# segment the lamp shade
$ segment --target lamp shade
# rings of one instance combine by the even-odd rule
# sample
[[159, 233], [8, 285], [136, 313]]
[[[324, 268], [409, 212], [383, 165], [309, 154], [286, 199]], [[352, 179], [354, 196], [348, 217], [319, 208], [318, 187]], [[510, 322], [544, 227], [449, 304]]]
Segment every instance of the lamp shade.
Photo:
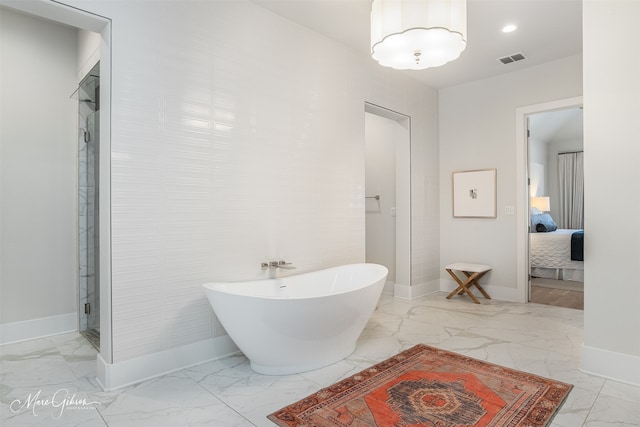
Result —
[[550, 210], [550, 198], [546, 196], [542, 197], [533, 197], [531, 200], [531, 207], [536, 207], [539, 211], [544, 212], [549, 212]]
[[466, 0], [373, 0], [371, 14], [371, 45], [372, 57], [382, 65], [397, 69], [422, 69], [441, 66], [459, 57], [466, 47], [467, 32], [466, 13]]

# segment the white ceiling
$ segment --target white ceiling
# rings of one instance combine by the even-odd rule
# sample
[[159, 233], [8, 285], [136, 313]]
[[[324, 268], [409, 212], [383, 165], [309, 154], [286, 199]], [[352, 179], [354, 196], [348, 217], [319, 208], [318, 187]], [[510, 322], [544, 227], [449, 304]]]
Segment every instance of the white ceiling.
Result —
[[[441, 67], [414, 71], [402, 71], [435, 88], [451, 86], [529, 67], [582, 52], [582, 0], [467, 0], [467, 16], [468, 34], [467, 47], [460, 58]], [[277, 14], [339, 41], [369, 57], [370, 51], [370, 30], [369, 17], [372, 0], [252, 0]], [[527, 59], [504, 65], [497, 59], [521, 51]], [[508, 23], [515, 23], [520, 27], [515, 32], [506, 34], [501, 32], [501, 28]]]

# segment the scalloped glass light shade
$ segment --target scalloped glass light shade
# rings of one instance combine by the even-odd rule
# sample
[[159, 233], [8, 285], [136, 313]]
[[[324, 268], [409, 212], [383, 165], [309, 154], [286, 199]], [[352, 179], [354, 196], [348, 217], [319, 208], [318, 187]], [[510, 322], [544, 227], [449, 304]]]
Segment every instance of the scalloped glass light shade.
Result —
[[371, 43], [372, 57], [382, 65], [396, 69], [422, 69], [441, 66], [459, 57], [466, 47], [467, 30], [466, 19], [466, 0], [374, 0], [372, 4], [371, 17]]

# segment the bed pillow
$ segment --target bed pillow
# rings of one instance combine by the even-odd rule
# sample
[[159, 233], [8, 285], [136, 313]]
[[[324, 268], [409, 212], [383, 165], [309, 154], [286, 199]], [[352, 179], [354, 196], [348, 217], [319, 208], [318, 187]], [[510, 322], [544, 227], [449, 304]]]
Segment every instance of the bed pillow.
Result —
[[549, 232], [557, 230], [557, 225], [552, 218], [549, 213], [543, 213], [541, 214], [532, 215], [532, 228], [537, 232]]

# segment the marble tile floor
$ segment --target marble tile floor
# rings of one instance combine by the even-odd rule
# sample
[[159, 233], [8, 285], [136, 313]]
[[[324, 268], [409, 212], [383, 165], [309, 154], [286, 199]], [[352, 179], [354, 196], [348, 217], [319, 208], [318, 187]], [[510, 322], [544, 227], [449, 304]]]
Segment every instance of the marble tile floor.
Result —
[[[579, 370], [580, 346], [583, 340], [583, 311], [536, 304], [520, 304], [490, 300], [478, 306], [462, 295], [447, 301], [443, 292], [411, 301], [396, 300], [383, 294], [377, 309], [360, 339], [356, 351], [347, 359], [328, 367], [296, 375], [266, 376], [254, 373], [243, 355], [236, 355], [205, 363], [111, 392], [102, 392], [95, 380], [96, 350], [79, 334], [66, 334], [0, 347], [0, 423], [3, 427], [18, 426], [201, 426], [227, 427], [256, 426], [274, 426], [265, 416], [276, 410], [405, 349], [417, 343], [424, 343], [509, 367], [573, 384], [574, 388], [551, 426], [640, 426], [640, 388], [585, 374]], [[42, 405], [27, 405], [30, 395]], [[55, 400], [57, 405], [47, 404], [46, 399]]]
[[92, 329], [86, 329], [82, 331], [80, 331], [80, 334], [91, 344], [98, 350], [99, 350], [100, 344], [100, 335], [98, 330], [96, 329], [90, 328]]

